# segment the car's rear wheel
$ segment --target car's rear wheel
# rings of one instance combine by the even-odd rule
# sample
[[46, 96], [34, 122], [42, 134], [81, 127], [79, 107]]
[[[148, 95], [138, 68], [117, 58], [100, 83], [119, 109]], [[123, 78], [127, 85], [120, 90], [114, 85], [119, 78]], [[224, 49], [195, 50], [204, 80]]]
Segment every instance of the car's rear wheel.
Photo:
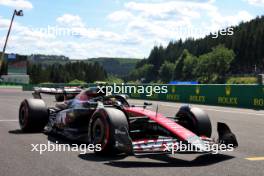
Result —
[[88, 133], [89, 138], [89, 142], [95, 145], [96, 145], [100, 144], [101, 148], [101, 150], [99, 151], [95, 151], [95, 153], [105, 155], [117, 153], [118, 151], [115, 147], [116, 140], [115, 139], [115, 130], [119, 129], [120, 127], [129, 129], [128, 128], [128, 124], [127, 119], [124, 113], [120, 110], [112, 108], [104, 108], [96, 111], [91, 118], [89, 124], [89, 135]]
[[22, 101], [19, 110], [19, 123], [22, 131], [27, 132], [39, 132], [43, 130], [48, 121], [48, 110], [46, 106], [44, 101], [40, 99], [24, 99], [26, 100]]
[[180, 124], [191, 131], [195, 133], [196, 135], [201, 136], [211, 137], [212, 129], [211, 122], [208, 115], [201, 109], [199, 108], [187, 106], [182, 106], [176, 115], [179, 124]]

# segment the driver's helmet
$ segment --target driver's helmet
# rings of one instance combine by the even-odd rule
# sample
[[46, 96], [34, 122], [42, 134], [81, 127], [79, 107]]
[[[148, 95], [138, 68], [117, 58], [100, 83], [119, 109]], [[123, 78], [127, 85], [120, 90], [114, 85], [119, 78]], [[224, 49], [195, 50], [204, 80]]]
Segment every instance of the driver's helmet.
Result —
[[85, 90], [85, 94], [89, 97], [94, 98], [94, 97], [105, 96], [106, 94], [106, 90], [104, 89], [100, 89], [97, 87], [91, 87]]

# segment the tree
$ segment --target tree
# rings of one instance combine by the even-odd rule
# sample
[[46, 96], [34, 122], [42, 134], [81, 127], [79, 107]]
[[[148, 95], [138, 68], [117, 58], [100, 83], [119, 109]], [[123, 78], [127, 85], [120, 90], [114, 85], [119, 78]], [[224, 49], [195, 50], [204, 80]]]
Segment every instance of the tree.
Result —
[[104, 80], [108, 77], [105, 71], [101, 65], [97, 63], [91, 64], [83, 62], [70, 62], [65, 64], [60, 64], [56, 63], [51, 65], [39, 64], [34, 64], [30, 63], [29, 66], [28, 73], [30, 76], [31, 83], [35, 84], [44, 82], [63, 83], [68, 82], [74, 80], [78, 80], [86, 82], [92, 82], [100, 80]]
[[174, 80], [183, 80], [183, 73], [184, 61], [186, 57], [188, 57], [189, 52], [187, 51], [189, 50], [185, 49], [182, 54], [180, 58], [176, 61], [174, 73]]
[[[227, 30], [233, 29], [233, 35], [219, 35], [218, 38], [212, 38], [213, 36], [211, 33], [203, 38], [197, 39], [189, 38], [184, 41], [180, 40], [176, 41], [170, 41], [167, 47], [161, 47], [155, 46], [152, 50], [148, 58], [143, 60], [137, 64], [136, 70], [146, 64], [150, 64], [154, 65], [153, 75], [156, 75], [165, 61], [173, 62], [177, 64], [174, 73], [174, 79], [180, 80], [185, 79], [189, 79], [190, 75], [186, 75], [182, 74], [188, 72], [183, 71], [184, 62], [183, 55], [185, 49], [189, 51], [193, 55], [197, 57], [211, 52], [211, 49], [218, 46], [222, 44], [227, 48], [234, 51], [235, 56], [229, 68], [228, 72], [236, 74], [245, 73], [255, 73], [255, 65], [259, 71], [264, 70], [264, 15], [248, 22], [241, 23], [237, 26], [231, 26]], [[205, 59], [206, 55], [201, 57]], [[156, 81], [156, 77], [152, 80]], [[199, 63], [202, 64], [207, 64], [205, 63]]]
[[182, 75], [183, 79], [187, 81], [191, 81], [191, 80], [195, 79], [196, 75], [196, 69], [198, 61], [197, 57], [194, 56], [188, 52], [186, 55], [186, 56], [183, 62]]
[[141, 67], [137, 69], [132, 71], [130, 75], [132, 76], [130, 76], [132, 80], [144, 80], [144, 82], [150, 82], [152, 80], [156, 79], [155, 76], [156, 78], [158, 74], [155, 74], [154, 71], [154, 65], [150, 64], [146, 64]]
[[[153, 50], [152, 50], [148, 59], [148, 63], [152, 65], [153, 65], [153, 67], [152, 74], [157, 75], [158, 75], [158, 71], [164, 60], [164, 49], [161, 45], [160, 47], [155, 46]], [[154, 77], [150, 80], [154, 79], [153, 80], [157, 79], [157, 77]]]
[[175, 64], [167, 61], [166, 60], [160, 68], [159, 71], [159, 76], [162, 81], [166, 83], [167, 83], [172, 80], [173, 80], [174, 72], [175, 68]]
[[0, 75], [4, 75], [7, 74], [8, 70], [8, 64], [6, 60], [2, 61], [0, 59], [1, 64], [0, 65]]
[[224, 45], [220, 45], [214, 48], [213, 48], [212, 52], [202, 55], [198, 58], [198, 62], [196, 70], [196, 73], [200, 81], [206, 83], [223, 83], [224, 81], [225, 75], [228, 71], [233, 60], [235, 56], [233, 50], [228, 49], [223, 46]]

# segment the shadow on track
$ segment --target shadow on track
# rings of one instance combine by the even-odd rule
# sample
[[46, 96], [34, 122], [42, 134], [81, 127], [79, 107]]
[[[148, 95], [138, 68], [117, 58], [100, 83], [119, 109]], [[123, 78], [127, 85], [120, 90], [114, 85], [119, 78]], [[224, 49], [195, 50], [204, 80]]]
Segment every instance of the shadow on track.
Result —
[[20, 129], [15, 129], [17, 130], [11, 130], [7, 132], [10, 134], [20, 135], [33, 134], [39, 134], [39, 132], [29, 132], [31, 133], [27, 132], [29, 133], [24, 132]]
[[126, 157], [127, 155], [108, 156], [104, 157], [102, 156], [98, 156], [92, 153], [87, 153], [89, 154], [81, 154], [78, 156], [82, 159], [90, 161], [103, 162], [107, 161], [107, 163], [103, 163], [106, 165], [115, 167], [126, 168], [131, 168], [158, 167], [198, 167], [211, 165], [228, 160], [229, 160], [235, 157], [231, 156], [225, 155], [220, 154], [216, 155], [211, 154], [201, 155], [190, 161], [188, 160], [179, 159], [171, 157], [168, 155], [153, 155], [142, 157], [140, 158], [148, 158], [153, 160], [160, 161], [161, 162], [149, 161], [140, 161], [140, 159], [137, 160], [139, 161], [116, 161], [122, 159]]
[[106, 161], [110, 162], [109, 161], [121, 160], [127, 157], [127, 155], [125, 154], [113, 155], [103, 156], [92, 153], [88, 153], [86, 154], [79, 154], [79, 156], [78, 157], [84, 160], [99, 162], [108, 162]]
[[107, 165], [117, 167], [125, 168], [150, 167], [199, 167], [211, 165], [228, 160], [233, 158], [232, 156], [224, 155], [220, 155], [222, 154], [216, 155], [209, 154], [207, 155], [202, 155], [197, 157], [193, 160], [190, 161], [186, 160], [179, 159], [164, 155], [165, 156], [159, 155], [160, 156], [155, 156], [147, 157], [154, 160], [162, 161], [162, 163], [156, 162], [151, 162], [131, 161], [126, 161], [110, 162], [105, 164]]

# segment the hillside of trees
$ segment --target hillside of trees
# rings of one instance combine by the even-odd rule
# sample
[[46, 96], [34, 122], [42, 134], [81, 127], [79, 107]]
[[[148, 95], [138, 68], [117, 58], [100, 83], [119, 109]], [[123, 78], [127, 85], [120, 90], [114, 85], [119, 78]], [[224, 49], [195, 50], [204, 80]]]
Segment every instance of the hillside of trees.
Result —
[[[220, 33], [218, 38], [213, 38], [213, 33], [201, 39], [194, 39], [190, 38], [184, 41], [180, 40], [175, 42], [171, 41], [167, 47], [159, 46], [155, 46], [152, 50], [148, 58], [143, 60], [137, 64], [136, 68], [130, 75], [130, 79], [137, 80], [144, 78], [148, 82], [154, 81], [156, 82], [160, 80], [164, 82], [167, 82], [171, 80], [197, 80], [203, 83], [222, 83], [223, 79], [226, 74], [253, 74], [263, 72], [264, 68], [264, 16], [255, 19], [249, 22], [239, 24], [238, 26], [232, 26], [235, 35], [220, 35]], [[217, 65], [220, 70], [214, 72], [212, 77], [206, 78], [205, 74], [210, 74], [210, 70], [214, 70]], [[222, 70], [220, 68], [222, 67], [226, 67]], [[221, 58], [224, 56], [228, 58]]]
[[69, 61], [69, 57], [67, 57], [63, 55], [52, 55], [36, 54], [31, 54], [29, 57], [28, 55], [29, 59], [29, 60], [39, 62], [44, 61], [42, 62], [53, 61], [58, 61], [56, 62], [60, 61], [62, 62], [65, 61]]
[[31, 83], [37, 84], [38, 83], [50, 82], [55, 83], [67, 83], [73, 80], [81, 80], [85, 82], [103, 81], [107, 78], [107, 74], [103, 68], [102, 66], [101, 66], [97, 63], [91, 64], [83, 62], [75, 62], [73, 63], [69, 62], [63, 65], [58, 63], [57, 63], [49, 65], [43, 65], [39, 63], [37, 64], [29, 64], [28, 69], [28, 74], [30, 75], [30, 79]]
[[106, 72], [110, 75], [114, 75], [119, 77], [123, 77], [128, 76], [129, 72], [133, 70], [138, 62], [140, 61], [140, 59], [128, 58], [109, 58], [105, 57], [95, 58], [91, 58], [83, 60], [71, 60], [67, 57], [63, 56], [49, 55], [41, 55], [37, 54], [39, 55], [33, 55], [29, 56], [29, 62], [35, 64], [39, 63], [45, 66], [47, 66], [58, 63], [63, 65], [70, 62], [73, 63], [82, 61], [83, 62], [91, 64], [95, 64], [96, 62], [102, 66]]
[[[86, 82], [90, 82], [107, 80], [109, 79], [113, 81], [119, 78], [123, 78], [128, 76], [129, 72], [133, 70], [140, 59], [128, 58], [108, 58], [104, 57], [100, 58], [94, 58], [82, 60], [72, 60], [65, 56], [37, 54], [32, 54], [32, 55], [24, 57], [28, 57], [28, 73], [30, 76], [31, 83], [35, 83], [50, 82], [58, 83], [69, 82], [73, 80], [80, 80]], [[7, 55], [5, 55], [5, 59], [0, 70], [0, 75], [4, 75], [7, 74], [8, 67], [7, 64]]]
[[88, 59], [87, 62], [89, 63], [93, 63], [97, 62], [104, 68], [107, 73], [118, 77], [123, 78], [129, 75], [129, 72], [133, 70], [136, 66], [136, 65], [140, 60], [141, 59], [127, 58], [95, 58], [91, 59]]

